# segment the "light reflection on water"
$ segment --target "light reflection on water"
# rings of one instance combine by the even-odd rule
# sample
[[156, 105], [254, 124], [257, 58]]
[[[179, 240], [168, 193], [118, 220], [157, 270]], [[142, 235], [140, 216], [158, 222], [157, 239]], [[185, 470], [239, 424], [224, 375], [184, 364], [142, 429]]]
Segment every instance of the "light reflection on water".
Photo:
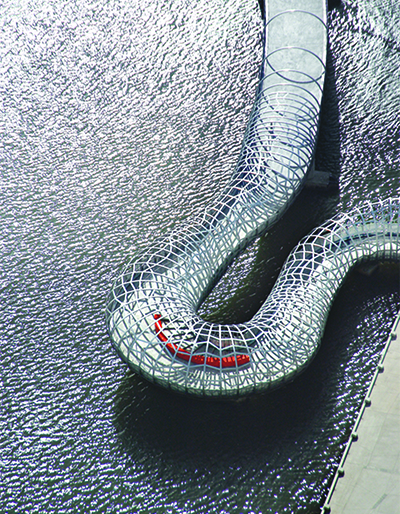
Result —
[[[293, 384], [271, 394], [232, 404], [198, 402], [160, 391], [130, 373], [110, 348], [103, 316], [105, 297], [113, 277], [129, 253], [203, 208], [226, 182], [236, 162], [257, 79], [261, 24], [256, 1], [142, 1], [131, 4], [116, 0], [109, 2], [29, 3], [3, 4], [0, 14], [2, 36], [0, 85], [2, 93], [1, 142], [1, 363], [0, 510], [6, 512], [147, 512], [151, 513], [318, 512], [346, 439], [400, 301], [399, 265], [382, 265], [371, 278], [354, 273], [348, 280], [334, 305], [321, 349], [310, 368]], [[330, 16], [330, 63], [316, 167], [335, 172], [340, 188], [331, 192], [305, 191], [280, 223], [241, 256], [202, 307], [203, 316], [234, 321], [250, 316], [269, 290], [286, 254], [302, 235], [335, 212], [349, 209], [365, 198], [400, 196], [398, 68], [400, 64], [399, 6], [389, 0], [376, 0], [334, 10]]]

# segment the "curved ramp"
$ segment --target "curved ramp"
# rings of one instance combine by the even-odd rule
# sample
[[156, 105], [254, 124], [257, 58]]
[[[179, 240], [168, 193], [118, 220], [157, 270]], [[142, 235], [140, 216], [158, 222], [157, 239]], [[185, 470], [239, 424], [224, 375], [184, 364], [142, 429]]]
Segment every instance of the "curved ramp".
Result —
[[[300, 272], [300, 261], [295, 257], [297, 274], [301, 274], [301, 286], [292, 286], [295, 277], [290, 273], [284, 278], [280, 278], [269, 299], [250, 322], [239, 325], [220, 325], [205, 322], [195, 314], [201, 302], [235, 255], [279, 218], [293, 201], [306, 179], [314, 154], [325, 70], [327, 38], [325, 0], [294, 0], [285, 2], [286, 11], [279, 10], [280, 0], [269, 0], [264, 39], [264, 55], [255, 103], [248, 125], [238, 163], [228, 186], [221, 194], [216, 204], [207, 208], [202, 216], [183, 226], [169, 236], [153, 243], [149, 249], [133, 259], [117, 279], [110, 295], [106, 311], [107, 324], [113, 344], [122, 359], [137, 372], [153, 382], [180, 392], [203, 396], [236, 396], [266, 389], [291, 379], [306, 366], [318, 345], [327, 314], [319, 303], [308, 313], [298, 314], [303, 307], [294, 303], [293, 295], [306, 299], [317, 298], [316, 287], [303, 278], [316, 272], [318, 279], [326, 284], [325, 292], [331, 299], [333, 284], [322, 277], [322, 270], [328, 269], [335, 277], [341, 274], [343, 263], [334, 251], [332, 264], [327, 264], [328, 260], [310, 259], [305, 249], [294, 251], [304, 253], [304, 272]], [[316, 244], [325, 249], [322, 237]], [[345, 251], [343, 258], [347, 263], [348, 255]], [[327, 239], [331, 246], [337, 244]]]

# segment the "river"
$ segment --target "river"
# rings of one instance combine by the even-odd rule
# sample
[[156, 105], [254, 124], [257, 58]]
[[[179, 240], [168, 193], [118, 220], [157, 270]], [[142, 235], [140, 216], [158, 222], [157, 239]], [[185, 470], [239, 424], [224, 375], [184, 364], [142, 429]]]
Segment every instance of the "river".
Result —
[[[318, 513], [329, 486], [400, 303], [400, 265], [382, 264], [369, 276], [356, 270], [349, 276], [334, 304], [320, 350], [311, 365], [295, 382], [275, 392], [232, 403], [206, 402], [173, 395], [157, 388], [131, 373], [111, 348], [104, 321], [105, 300], [114, 277], [130, 255], [200, 211], [213, 200], [228, 181], [239, 154], [241, 142], [254, 97], [261, 54], [262, 22], [256, 0], [178, 0], [6, 1], [0, 5], [0, 94], [1, 231], [0, 406], [0, 511], [6, 513], [71, 513], [227, 514]], [[328, 69], [316, 162], [317, 169], [332, 172], [338, 186], [328, 191], [305, 189], [283, 219], [236, 260], [200, 309], [204, 318], [234, 323], [248, 319], [266, 297], [288, 252], [303, 235], [335, 213], [346, 211], [366, 200], [400, 195], [400, 5], [393, 0], [347, 0], [330, 12]]]

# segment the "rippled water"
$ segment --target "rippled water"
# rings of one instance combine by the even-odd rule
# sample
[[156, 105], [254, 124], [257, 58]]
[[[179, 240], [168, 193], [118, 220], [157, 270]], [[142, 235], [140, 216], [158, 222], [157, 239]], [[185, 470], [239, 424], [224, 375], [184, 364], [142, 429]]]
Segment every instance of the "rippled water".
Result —
[[[118, 269], [136, 249], [205, 207], [228, 180], [239, 151], [256, 84], [260, 55], [261, 22], [256, 1], [248, 0], [97, 1], [93, 2], [4, 2], [0, 8], [0, 54], [1, 264], [0, 512], [25, 512], [261, 513], [318, 512], [400, 302], [399, 265], [383, 265], [370, 277], [353, 272], [336, 300], [320, 351], [309, 369], [292, 384], [277, 392], [236, 403], [209, 403], [178, 397], [153, 387], [130, 373], [111, 349], [104, 323], [105, 296]], [[268, 292], [286, 254], [304, 233], [336, 212], [347, 210], [363, 200], [400, 195], [400, 123], [399, 118], [400, 6], [392, 0], [360, 0], [332, 11], [329, 17], [330, 58], [316, 167], [334, 172], [340, 187], [331, 192], [304, 191], [282, 221], [241, 256], [202, 307], [202, 314], [211, 319], [238, 321], [250, 317]]]

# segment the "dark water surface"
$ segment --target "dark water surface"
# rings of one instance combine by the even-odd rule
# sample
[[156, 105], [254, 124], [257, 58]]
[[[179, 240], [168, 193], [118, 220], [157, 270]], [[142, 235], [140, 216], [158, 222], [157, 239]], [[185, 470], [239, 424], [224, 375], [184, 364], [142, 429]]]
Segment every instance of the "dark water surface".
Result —
[[[235, 403], [209, 403], [171, 395], [132, 375], [111, 349], [104, 325], [105, 297], [118, 270], [133, 252], [205, 207], [229, 179], [238, 155], [257, 80], [262, 23], [255, 0], [150, 0], [47, 1], [4, 2], [0, 7], [0, 53], [1, 269], [0, 512], [9, 513], [224, 513], [318, 513], [400, 303], [400, 265], [382, 264], [371, 277], [355, 272], [349, 277], [336, 300], [319, 353], [307, 371], [293, 383], [276, 392]], [[316, 167], [335, 173], [339, 189], [327, 192], [305, 190], [279, 225], [254, 244], [235, 262], [202, 307], [202, 315], [215, 320], [240, 321], [252, 315], [271, 287], [284, 258], [299, 238], [320, 222], [365, 200], [400, 195], [400, 5], [393, 0], [349, 0], [329, 14], [329, 64]]]

